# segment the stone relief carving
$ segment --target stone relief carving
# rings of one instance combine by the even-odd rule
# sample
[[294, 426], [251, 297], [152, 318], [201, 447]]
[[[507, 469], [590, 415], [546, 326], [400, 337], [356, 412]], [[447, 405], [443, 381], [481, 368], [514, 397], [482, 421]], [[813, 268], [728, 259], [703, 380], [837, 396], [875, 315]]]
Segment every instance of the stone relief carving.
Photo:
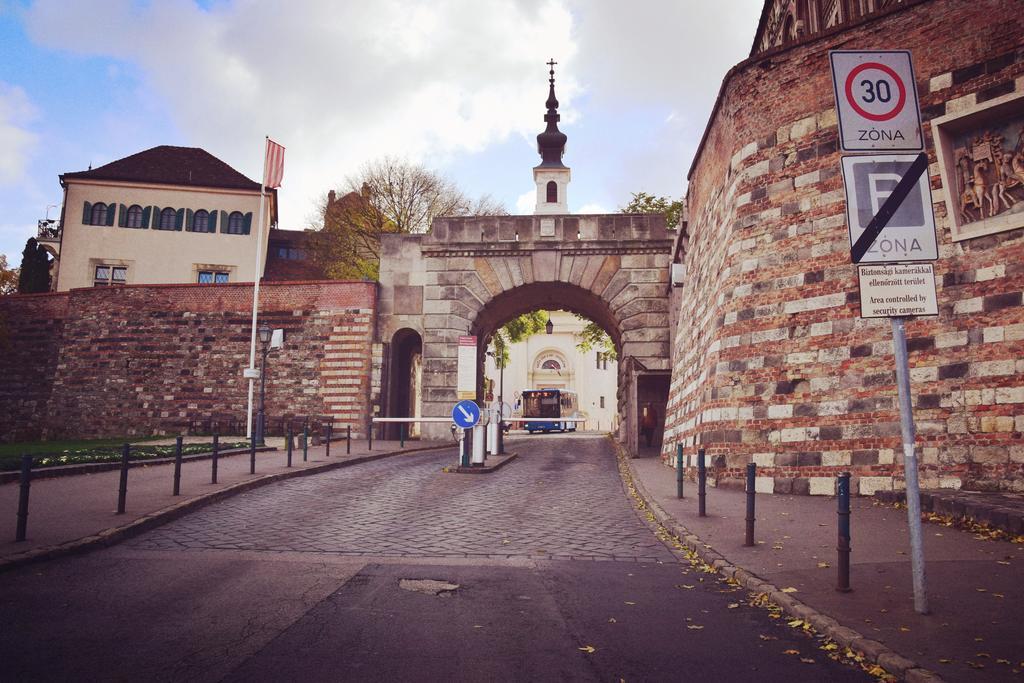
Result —
[[972, 224], [1003, 214], [1024, 212], [1024, 116], [1000, 125], [990, 126], [956, 136], [953, 141], [953, 155], [956, 173], [959, 218], [961, 227], [967, 228]]

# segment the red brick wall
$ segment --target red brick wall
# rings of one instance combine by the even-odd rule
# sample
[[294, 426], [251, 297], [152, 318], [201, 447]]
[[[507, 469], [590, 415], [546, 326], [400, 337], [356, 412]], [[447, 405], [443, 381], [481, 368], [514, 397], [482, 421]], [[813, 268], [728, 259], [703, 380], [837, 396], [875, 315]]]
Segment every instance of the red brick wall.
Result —
[[690, 453], [703, 442], [724, 477], [739, 477], [744, 463], [759, 463], [759, 490], [830, 493], [838, 471], [853, 471], [863, 494], [901, 484], [901, 446], [889, 321], [860, 319], [855, 268], [850, 263], [834, 101], [827, 53], [829, 49], [909, 49], [913, 53], [923, 114], [940, 248], [937, 270], [940, 316], [911, 320], [907, 329], [923, 484], [1024, 490], [1024, 308], [1024, 229], [953, 243], [928, 121], [997, 93], [1024, 92], [1024, 18], [1018, 2], [935, 0], [915, 5], [805, 44], [763, 55], [738, 66], [725, 85], [689, 180], [688, 280], [682, 292], [664, 455], [680, 440]]
[[[56, 437], [180, 433], [193, 421], [220, 414], [244, 421], [249, 384], [240, 373], [248, 364], [252, 299], [252, 284], [135, 286], [74, 290], [65, 294], [0, 299], [0, 312], [20, 321], [13, 332], [26, 331], [44, 340], [41, 354], [17, 344], [18, 353], [0, 360], [0, 372], [14, 373], [16, 380], [4, 386], [2, 412], [0, 434], [8, 440], [20, 435]], [[260, 319], [285, 330], [285, 348], [271, 353], [267, 374], [267, 413], [273, 418], [288, 415], [333, 415], [336, 425], [352, 424], [355, 432], [362, 435], [370, 399], [371, 353], [376, 294], [375, 283], [305, 282], [262, 285], [260, 295]], [[339, 357], [329, 346], [342, 334], [348, 342]], [[350, 400], [343, 406], [333, 399], [341, 386]], [[32, 398], [19, 403], [17, 397], [23, 391]]]

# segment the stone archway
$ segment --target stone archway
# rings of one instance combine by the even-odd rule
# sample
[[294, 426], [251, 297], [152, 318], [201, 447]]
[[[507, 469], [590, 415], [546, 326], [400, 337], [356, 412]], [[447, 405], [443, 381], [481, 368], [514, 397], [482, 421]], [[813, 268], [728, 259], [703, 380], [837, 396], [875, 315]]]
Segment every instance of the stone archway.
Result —
[[[538, 309], [565, 310], [584, 315], [608, 331], [618, 349], [620, 361], [618, 401], [622, 441], [635, 445], [637, 388], [643, 377], [670, 374], [669, 352], [668, 273], [674, 234], [666, 229], [663, 215], [503, 216], [437, 219], [427, 235], [383, 235], [381, 243], [379, 339], [389, 339], [399, 329], [410, 326], [423, 332], [423, 415], [446, 416], [456, 400], [458, 337], [475, 334], [479, 343], [478, 356], [482, 360], [486, 339], [503, 323], [519, 314]], [[436, 439], [448, 436], [446, 425], [426, 424], [423, 433]], [[478, 373], [478, 391], [482, 392], [482, 371]]]

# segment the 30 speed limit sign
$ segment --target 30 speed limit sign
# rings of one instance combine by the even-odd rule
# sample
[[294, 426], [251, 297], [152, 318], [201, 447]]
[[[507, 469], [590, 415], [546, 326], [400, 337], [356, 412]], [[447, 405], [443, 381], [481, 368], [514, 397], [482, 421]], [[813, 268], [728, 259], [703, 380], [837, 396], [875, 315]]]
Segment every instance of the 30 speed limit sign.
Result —
[[829, 53], [831, 62], [840, 131], [840, 142], [842, 151], [923, 151], [923, 137], [911, 54], [907, 51], [884, 51], [866, 52], [837, 50]]

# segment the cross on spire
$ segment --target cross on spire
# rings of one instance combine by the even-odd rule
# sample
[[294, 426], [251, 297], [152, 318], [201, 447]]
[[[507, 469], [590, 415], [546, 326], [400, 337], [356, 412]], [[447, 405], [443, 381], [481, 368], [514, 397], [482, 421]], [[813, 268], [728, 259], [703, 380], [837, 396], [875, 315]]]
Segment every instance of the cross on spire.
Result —
[[547, 64], [550, 68], [549, 72], [551, 77], [551, 81], [553, 82], [554, 71], [553, 67], [558, 64], [558, 63], [553, 60], [553, 57]]

